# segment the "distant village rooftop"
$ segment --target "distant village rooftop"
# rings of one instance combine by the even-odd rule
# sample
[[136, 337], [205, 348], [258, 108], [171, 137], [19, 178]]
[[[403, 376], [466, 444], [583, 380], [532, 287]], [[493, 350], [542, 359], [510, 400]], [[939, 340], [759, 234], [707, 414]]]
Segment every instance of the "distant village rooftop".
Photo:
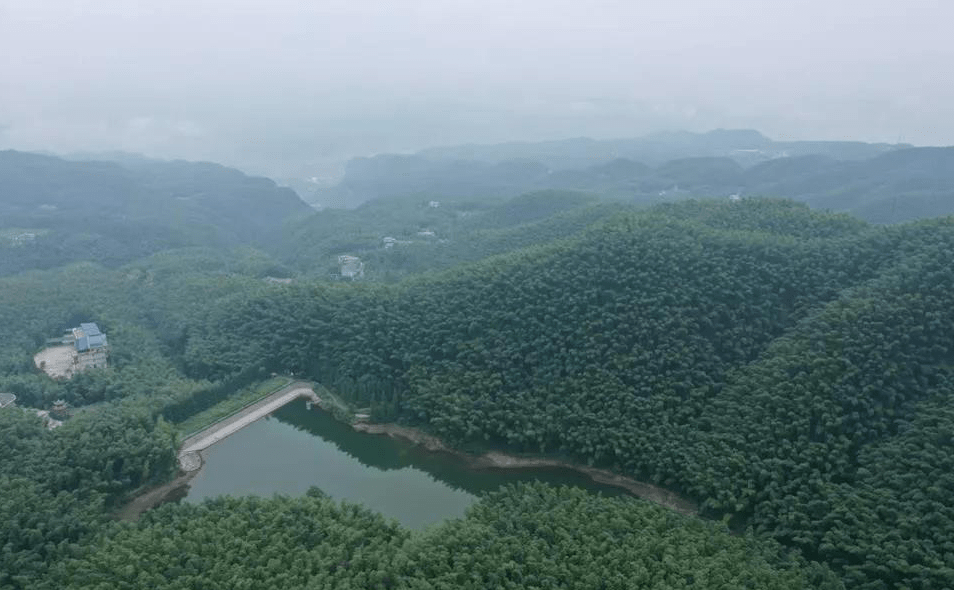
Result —
[[0, 408], [4, 408], [10, 406], [12, 406], [17, 398], [17, 396], [11, 393], [0, 393]]

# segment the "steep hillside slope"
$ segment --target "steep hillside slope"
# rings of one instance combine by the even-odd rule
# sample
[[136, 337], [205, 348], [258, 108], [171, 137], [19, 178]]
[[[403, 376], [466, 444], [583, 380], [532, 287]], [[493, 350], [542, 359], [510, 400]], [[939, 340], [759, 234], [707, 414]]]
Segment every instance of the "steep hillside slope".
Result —
[[[445, 160], [430, 151], [414, 156], [401, 156], [397, 166], [393, 157], [379, 156], [351, 167], [340, 187], [329, 189], [327, 197], [340, 205], [352, 206], [369, 199], [395, 198], [410, 195], [444, 198], [506, 197], [544, 189], [584, 191], [622, 202], [646, 204], [690, 198], [728, 197], [735, 195], [792, 198], [819, 208], [850, 213], [874, 223], [892, 223], [954, 213], [954, 148], [917, 148], [813, 142], [801, 142], [798, 149], [725, 149], [673, 151], [673, 158], [648, 166], [620, 149], [588, 161], [585, 157], [576, 168], [561, 168], [524, 160], [491, 164], [476, 160]], [[546, 149], [539, 162], [548, 162]], [[499, 148], [508, 154], [506, 145]]]
[[601, 203], [592, 195], [570, 191], [540, 191], [505, 200], [490, 199], [477, 201], [452, 199], [433, 202], [416, 197], [373, 200], [353, 210], [323, 210], [289, 226], [274, 250], [285, 261], [302, 272], [316, 277], [327, 278], [338, 272], [337, 257], [342, 254], [358, 256], [364, 261], [364, 279], [378, 281], [392, 281], [408, 275], [449, 268], [453, 265], [574, 234], [593, 222], [622, 210], [624, 206], [613, 203]]
[[0, 275], [31, 269], [47, 268], [75, 261], [90, 260], [113, 266], [168, 248], [195, 245], [233, 246], [243, 244], [262, 245], [274, 238], [286, 220], [312, 211], [292, 190], [280, 188], [268, 179], [249, 177], [238, 171], [213, 164], [140, 160], [129, 160], [122, 164], [103, 162], [79, 162], [23, 152], [7, 151], [0, 153]]
[[725, 515], [736, 526], [750, 526], [833, 566], [852, 587], [944, 587], [954, 571], [953, 495], [949, 484], [951, 413], [944, 411], [954, 395], [954, 269], [954, 224], [948, 219], [891, 227], [872, 227], [846, 216], [817, 213], [791, 202], [742, 199], [738, 202], [686, 202], [614, 217], [573, 238], [509, 254], [390, 288], [292, 288], [265, 300], [238, 295], [190, 331], [185, 358], [195, 376], [229, 375], [252, 363], [306, 372], [360, 405], [370, 404], [377, 419], [402, 419], [459, 444], [566, 455], [676, 488], [701, 501], [711, 516]]
[[[189, 504], [165, 506], [134, 526], [118, 527], [114, 536], [57, 569], [53, 578], [59, 588], [87, 588], [89, 579], [134, 590], [192, 587], [229, 590], [242, 583], [257, 587], [306, 588], [359, 588], [472, 589], [681, 587], [759, 588], [769, 590], [836, 589], [840, 586], [830, 571], [786, 555], [775, 545], [730, 535], [725, 528], [676, 515], [631, 498], [613, 499], [596, 497], [577, 489], [555, 489], [538, 485], [504, 489], [483, 499], [466, 517], [414, 535], [379, 516], [354, 505], [338, 504], [314, 491], [299, 499], [224, 498], [199, 506]], [[136, 563], [136, 579], [129, 579], [129, 563]], [[245, 527], [254, 524], [254, 537]]]

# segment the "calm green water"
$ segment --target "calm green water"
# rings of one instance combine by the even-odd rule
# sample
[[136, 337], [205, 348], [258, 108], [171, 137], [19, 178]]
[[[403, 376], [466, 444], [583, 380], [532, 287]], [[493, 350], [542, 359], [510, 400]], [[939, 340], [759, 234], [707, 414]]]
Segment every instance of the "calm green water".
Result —
[[219, 495], [303, 495], [309, 487], [316, 486], [332, 497], [361, 503], [412, 528], [420, 528], [444, 519], [461, 516], [480, 494], [510, 482], [537, 480], [558, 484], [574, 485], [607, 495], [620, 495], [626, 492], [614, 487], [594, 484], [587, 478], [570, 470], [549, 468], [519, 470], [473, 469], [462, 459], [448, 453], [430, 452], [412, 444], [385, 436], [358, 433], [318, 409], [308, 409], [302, 399], [280, 409], [271, 416], [258, 421], [204, 451], [205, 467], [192, 481], [184, 501], [195, 502]]

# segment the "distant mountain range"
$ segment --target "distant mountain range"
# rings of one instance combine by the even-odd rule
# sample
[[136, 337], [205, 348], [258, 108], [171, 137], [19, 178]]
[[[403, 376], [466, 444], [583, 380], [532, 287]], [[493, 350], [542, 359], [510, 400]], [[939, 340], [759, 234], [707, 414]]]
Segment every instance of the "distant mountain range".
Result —
[[[852, 142], [775, 142], [754, 131], [719, 131], [702, 134], [679, 132], [622, 140], [571, 139], [560, 141], [437, 148], [410, 155], [387, 154], [351, 160], [343, 181], [318, 195], [324, 206], [349, 209], [368, 201], [425, 204], [432, 200], [452, 205], [427, 214], [436, 218], [425, 224], [449, 232], [440, 222], [449, 214], [466, 216], [521, 195], [535, 193], [534, 208], [549, 210], [544, 201], [571, 192], [586, 200], [597, 199], [632, 206], [692, 198], [783, 197], [798, 200], [817, 208], [850, 213], [877, 224], [954, 214], [954, 148], [931, 148]], [[390, 232], [424, 222], [397, 224], [369, 220], [370, 208], [346, 216], [324, 215], [312, 222], [287, 225], [287, 221], [307, 219], [314, 211], [292, 190], [217, 164], [153, 160], [132, 154], [102, 154], [102, 161], [3, 150], [0, 163], [0, 275], [56, 266], [79, 260], [93, 260], [113, 267], [165, 249], [193, 246], [230, 247], [248, 245], [295, 260], [315, 254], [366, 248], [383, 237], [369, 228]], [[454, 221], [455, 231], [476, 230], [477, 217]], [[394, 221], [397, 209], [376, 207], [372, 210]]]
[[601, 140], [578, 138], [539, 142], [514, 142], [486, 145], [465, 145], [433, 148], [421, 151], [417, 154], [431, 160], [478, 160], [492, 162], [517, 159], [536, 160], [553, 169], [583, 168], [604, 164], [620, 158], [639, 161], [651, 166], [658, 166], [670, 160], [694, 157], [731, 157], [742, 164], [752, 164], [769, 159], [807, 155], [822, 155], [844, 160], [866, 159], [891, 150], [913, 147], [907, 144], [890, 144], [847, 141], [774, 141], [754, 130], [726, 130], [720, 129], [701, 134], [684, 131], [662, 132], [636, 138]]
[[817, 141], [775, 142], [754, 131], [718, 131], [702, 134], [683, 132], [658, 134], [636, 139], [606, 140], [576, 139], [535, 143], [521, 142], [492, 145], [473, 145], [428, 149], [413, 155], [388, 154], [351, 160], [342, 182], [318, 195], [325, 206], [350, 207], [372, 199], [415, 195], [454, 198], [509, 197], [542, 189], [567, 189], [587, 191], [626, 202], [649, 203], [694, 197], [775, 196], [798, 199], [818, 208], [849, 212], [873, 222], [885, 223], [954, 213], [954, 148], [919, 148], [904, 144], [879, 144]]
[[73, 161], [45, 155], [13, 151], [0, 151], [0, 248], [2, 252], [1, 274], [54, 266], [76, 260], [95, 260], [108, 264], [120, 264], [163, 249], [186, 246], [215, 246], [260, 245], [272, 238], [286, 220], [313, 212], [292, 190], [278, 186], [270, 179], [245, 176], [242, 172], [215, 164], [127, 157], [118, 162]]

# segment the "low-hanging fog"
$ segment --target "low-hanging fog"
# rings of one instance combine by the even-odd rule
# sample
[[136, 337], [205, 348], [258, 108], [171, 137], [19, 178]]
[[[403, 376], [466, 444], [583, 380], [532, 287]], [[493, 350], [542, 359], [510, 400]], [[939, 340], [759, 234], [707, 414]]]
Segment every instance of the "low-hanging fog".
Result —
[[242, 0], [169, 0], [147, 4], [118, 1], [0, 0], [0, 148], [67, 152], [121, 150], [156, 156], [220, 161], [277, 177], [332, 173], [336, 164], [353, 155], [412, 150], [436, 144], [572, 137], [622, 137], [669, 129], [755, 128], [776, 139], [852, 139], [934, 145], [954, 144], [954, 79], [947, 74], [954, 55], [949, 28], [954, 19], [954, 4], [941, 0], [790, 0], [773, 4], [758, 0], [671, 0], [667, 2], [462, 1]]

